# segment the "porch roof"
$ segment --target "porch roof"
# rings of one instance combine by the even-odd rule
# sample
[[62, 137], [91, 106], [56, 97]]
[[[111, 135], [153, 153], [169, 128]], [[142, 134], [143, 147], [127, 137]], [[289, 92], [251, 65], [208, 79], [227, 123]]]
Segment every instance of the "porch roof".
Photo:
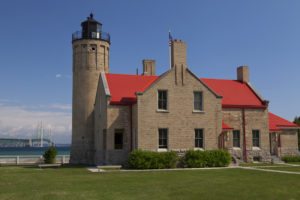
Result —
[[289, 121], [274, 114], [270, 112], [269, 113], [269, 130], [272, 131], [279, 131], [283, 129], [287, 129], [289, 128], [293, 129], [294, 128], [299, 128], [300, 130], [300, 126]]
[[233, 130], [234, 129], [222, 121], [222, 127], [223, 131]]

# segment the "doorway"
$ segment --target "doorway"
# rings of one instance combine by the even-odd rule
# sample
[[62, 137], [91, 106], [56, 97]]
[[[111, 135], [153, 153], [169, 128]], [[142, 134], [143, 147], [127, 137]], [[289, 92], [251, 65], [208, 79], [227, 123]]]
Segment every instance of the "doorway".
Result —
[[277, 133], [273, 132], [274, 133], [270, 133], [270, 152], [272, 156], [278, 156], [278, 140]]

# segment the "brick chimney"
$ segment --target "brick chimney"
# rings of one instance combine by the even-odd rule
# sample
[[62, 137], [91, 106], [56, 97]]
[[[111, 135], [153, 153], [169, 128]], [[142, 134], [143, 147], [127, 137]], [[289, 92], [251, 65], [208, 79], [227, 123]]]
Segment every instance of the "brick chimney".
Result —
[[241, 66], [237, 68], [237, 80], [245, 83], [249, 83], [250, 79], [249, 81], [249, 70], [248, 66]]
[[187, 53], [186, 48], [187, 50], [186, 43], [181, 40], [178, 40], [176, 39], [171, 41], [171, 65], [172, 69], [176, 64], [176, 66], [180, 66], [187, 67]]
[[148, 76], [157, 74], [155, 72], [155, 60], [144, 59], [143, 62], [143, 75], [148, 75]]

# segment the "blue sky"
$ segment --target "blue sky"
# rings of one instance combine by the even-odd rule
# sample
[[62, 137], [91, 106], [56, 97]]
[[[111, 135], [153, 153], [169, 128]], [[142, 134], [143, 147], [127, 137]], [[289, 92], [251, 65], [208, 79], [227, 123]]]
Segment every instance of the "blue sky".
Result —
[[135, 73], [137, 67], [141, 72], [141, 61], [145, 58], [155, 59], [157, 63], [157, 70], [159, 74], [167, 70], [169, 65], [168, 50], [168, 30], [171, 30], [173, 38], [183, 39], [188, 44], [188, 66], [198, 77], [236, 79], [236, 67], [240, 65], [249, 65], [251, 74], [250, 79], [253, 86], [262, 94], [265, 99], [270, 100], [270, 110], [290, 120], [300, 113], [300, 93], [298, 88], [300, 68], [300, 1], [294, 0], [285, 1], [277, 0], [254, 0], [250, 1], [238, 0], [208, 0], [204, 1], [196, 0], [183, 1], [177, 0], [121, 0], [100, 1], [96, 0], [53, 0], [49, 1], [29, 0], [3, 0], [0, 4], [0, 22], [1, 26], [0, 45], [0, 136], [23, 137], [30, 137], [39, 120], [43, 120], [45, 124], [53, 129], [54, 139], [60, 142], [70, 142], [71, 128], [71, 69], [72, 63], [71, 34], [80, 29], [80, 24], [92, 11], [96, 19], [103, 23], [103, 30], [111, 34], [110, 68], [112, 73]]

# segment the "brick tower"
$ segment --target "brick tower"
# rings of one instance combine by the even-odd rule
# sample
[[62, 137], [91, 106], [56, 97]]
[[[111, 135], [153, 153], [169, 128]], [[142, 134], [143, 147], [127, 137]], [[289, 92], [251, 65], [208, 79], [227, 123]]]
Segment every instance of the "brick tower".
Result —
[[94, 19], [91, 13], [87, 19], [81, 23], [82, 30], [75, 32], [72, 36], [73, 58], [73, 84], [72, 119], [72, 142], [70, 163], [75, 164], [93, 164], [94, 158], [94, 106], [99, 77], [101, 72], [109, 73], [109, 59], [110, 37], [109, 33], [102, 32], [102, 24]]

